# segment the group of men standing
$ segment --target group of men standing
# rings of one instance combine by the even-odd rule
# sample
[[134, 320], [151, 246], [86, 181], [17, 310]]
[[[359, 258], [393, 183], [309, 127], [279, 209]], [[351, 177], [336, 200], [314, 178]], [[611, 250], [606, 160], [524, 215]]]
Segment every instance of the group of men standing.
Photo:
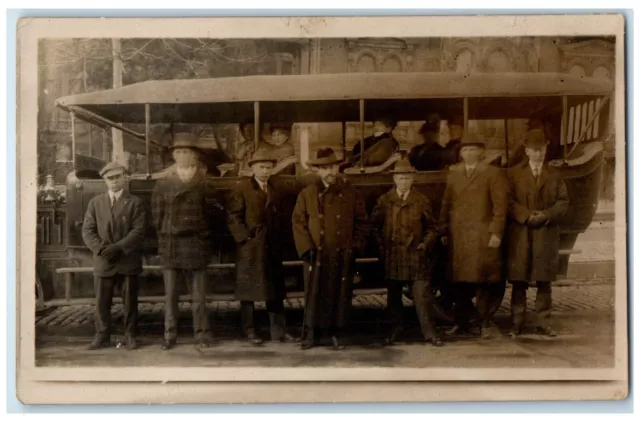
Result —
[[[489, 302], [492, 292], [505, 278], [513, 283], [512, 303], [513, 325], [512, 336], [518, 336], [523, 329], [528, 282], [537, 282], [537, 327], [544, 335], [556, 335], [549, 322], [551, 303], [551, 283], [555, 277], [559, 245], [558, 220], [567, 210], [569, 201], [565, 184], [557, 171], [543, 163], [548, 142], [541, 130], [529, 130], [524, 143], [528, 160], [506, 172], [481, 162], [485, 144], [467, 135], [459, 143], [461, 162], [450, 167], [442, 207], [436, 221], [430, 200], [413, 186], [415, 167], [406, 158], [396, 163], [392, 173], [395, 186], [380, 197], [369, 216], [361, 193], [338, 173], [343, 162], [331, 148], [321, 148], [307, 164], [317, 172], [318, 180], [300, 192], [290, 221], [282, 218], [284, 193], [275, 177], [269, 177], [278, 159], [262, 149], [255, 152], [248, 162], [254, 175], [241, 179], [233, 190], [225, 207], [230, 231], [237, 245], [236, 299], [240, 301], [242, 326], [245, 337], [252, 345], [264, 342], [255, 330], [254, 302], [266, 302], [270, 323], [271, 341], [298, 342], [286, 329], [283, 301], [285, 294], [282, 260], [282, 224], [292, 224], [295, 247], [304, 264], [305, 294], [303, 332], [299, 348], [305, 350], [320, 344], [323, 335], [330, 338], [333, 349], [344, 349], [352, 297], [355, 260], [364, 254], [368, 233], [375, 233], [388, 287], [388, 306], [392, 325], [385, 342], [392, 345], [403, 332], [402, 289], [410, 287], [424, 339], [437, 347], [443, 344], [433, 317], [433, 296], [428, 265], [438, 242], [448, 248], [448, 279], [454, 284], [456, 324], [447, 335], [469, 331], [471, 319], [476, 315], [483, 339], [492, 337]], [[176, 345], [178, 301], [176, 285], [178, 278], [184, 278], [192, 285], [194, 332], [197, 344], [206, 348], [212, 340], [206, 305], [206, 269], [210, 256], [212, 211], [219, 207], [199, 159], [194, 135], [179, 134], [172, 147], [177, 167], [168, 177], [157, 182], [152, 197], [152, 221], [157, 233], [165, 287], [166, 302], [164, 350]], [[135, 323], [137, 308], [137, 276], [142, 270], [140, 249], [145, 233], [145, 214], [141, 200], [123, 191], [124, 167], [112, 162], [101, 171], [109, 191], [90, 200], [83, 227], [83, 238], [94, 254], [97, 292], [96, 335], [90, 349], [108, 346], [110, 333], [110, 308], [114, 284], [123, 283], [125, 295], [125, 335], [127, 347], [136, 348]], [[475, 315], [471, 300], [475, 294], [477, 311]]]

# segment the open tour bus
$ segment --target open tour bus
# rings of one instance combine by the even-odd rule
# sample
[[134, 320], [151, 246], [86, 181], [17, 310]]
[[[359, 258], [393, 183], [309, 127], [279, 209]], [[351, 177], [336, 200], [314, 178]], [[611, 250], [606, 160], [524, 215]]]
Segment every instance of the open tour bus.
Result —
[[[105, 128], [115, 128], [145, 142], [147, 157], [152, 148], [164, 148], [151, 135], [151, 125], [161, 123], [204, 125], [254, 123], [254, 144], [260, 143], [263, 122], [287, 121], [297, 123], [296, 150], [297, 175], [277, 175], [288, 182], [287, 209], [292, 210], [299, 191], [315, 179], [305, 164], [318, 147], [331, 143], [348, 156], [352, 142], [364, 142], [366, 125], [382, 116], [393, 118], [410, 131], [415, 131], [430, 113], [463, 117], [465, 130], [489, 133], [485, 158], [490, 164], [505, 168], [512, 165], [527, 125], [535, 121], [544, 128], [550, 142], [547, 160], [561, 172], [567, 184], [571, 202], [569, 211], [561, 223], [561, 250], [559, 277], [566, 275], [569, 258], [578, 235], [588, 227], [596, 211], [602, 175], [604, 144], [613, 134], [611, 104], [612, 82], [556, 73], [461, 74], [457, 73], [350, 73], [312, 75], [236, 77], [209, 79], [149, 81], [118, 88], [59, 98], [55, 104], [71, 114], [72, 125], [78, 119]], [[90, 290], [78, 290], [77, 284], [90, 285], [91, 257], [82, 240], [81, 229], [85, 209], [91, 197], [105, 190], [104, 182], [94, 176], [83, 176], [83, 169], [77, 168], [68, 176], [65, 245], [74, 265], [60, 266], [55, 271], [65, 276], [64, 295], [61, 290], [52, 297], [58, 304], [76, 301], [73, 292], [84, 291], [85, 300], [91, 297]], [[211, 262], [211, 290], [215, 299], [232, 299], [235, 246], [222, 215], [216, 223], [216, 251]], [[370, 212], [378, 197], [394, 184], [388, 170], [413, 145], [401, 140], [401, 150], [383, 164], [372, 168], [356, 165], [342, 174], [362, 192]], [[150, 226], [145, 247], [145, 271], [140, 301], [163, 300], [154, 230]], [[369, 253], [357, 262], [358, 274], [355, 295], [385, 287], [378, 263], [377, 248], [373, 243]], [[438, 298], [437, 313], [442, 319], [451, 320], [452, 296], [442, 270], [447, 253], [441, 250], [433, 261], [433, 287]], [[438, 214], [447, 176], [447, 169], [416, 173], [414, 186], [431, 199], [434, 213]], [[288, 291], [291, 296], [302, 296], [302, 263], [296, 255], [290, 230], [284, 252]], [[126, 188], [149, 203], [154, 181], [165, 176], [167, 171], [152, 171], [148, 159], [146, 171], [130, 175]], [[217, 174], [208, 176], [219, 192], [221, 202], [237, 181], [238, 169], [231, 163], [221, 162]], [[335, 126], [329, 140], [318, 139], [316, 127]], [[504, 290], [492, 300], [496, 311], [503, 297]], [[131, 129], [134, 125], [145, 128], [144, 134]], [[75, 164], [75, 139], [72, 139], [72, 149]]]

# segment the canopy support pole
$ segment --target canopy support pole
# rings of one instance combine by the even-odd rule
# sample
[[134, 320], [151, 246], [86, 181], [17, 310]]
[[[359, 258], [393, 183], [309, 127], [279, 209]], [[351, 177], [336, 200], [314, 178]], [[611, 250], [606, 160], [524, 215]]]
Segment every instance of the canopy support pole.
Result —
[[360, 171], [364, 173], [364, 150], [365, 124], [364, 122], [365, 118], [364, 99], [360, 99], [359, 102], [360, 126]]
[[254, 146], [255, 151], [257, 151], [259, 147], [259, 142], [261, 133], [260, 128], [261, 127], [260, 122], [260, 104], [258, 101], [254, 102]]
[[71, 158], [72, 162], [73, 170], [76, 170], [76, 145], [75, 124], [75, 112], [71, 111], [70, 113], [71, 127], [71, 139], [72, 143], [71, 147], [71, 153], [72, 157]]
[[151, 122], [150, 104], [146, 103], [145, 106], [145, 142], [146, 164], [146, 171], [147, 175], [150, 175], [150, 159], [151, 161], [150, 152], [150, 120]]
[[504, 119], [504, 123], [505, 143], [505, 158], [506, 156], [504, 168], [508, 167], [509, 163], [509, 140], [508, 123], [508, 119]]
[[568, 129], [568, 98], [565, 94], [562, 99], [563, 111], [562, 110], [561, 133], [561, 141], [563, 145], [563, 155], [566, 163], [568, 151], [568, 137], [567, 139], [568, 132], [567, 127]]
[[464, 132], [466, 133], [468, 129], [468, 103], [468, 97], [463, 98], [463, 116]]
[[341, 122], [342, 136], [342, 151], [343, 157], [346, 157], [346, 137], [347, 129], [346, 122], [344, 121]]

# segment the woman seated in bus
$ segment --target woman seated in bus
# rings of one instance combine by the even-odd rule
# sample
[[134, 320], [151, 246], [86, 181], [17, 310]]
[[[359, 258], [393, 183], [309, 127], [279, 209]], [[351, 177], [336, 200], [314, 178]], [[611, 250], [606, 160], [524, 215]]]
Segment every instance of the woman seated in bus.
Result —
[[374, 131], [372, 135], [364, 139], [364, 153], [361, 154], [361, 147], [359, 142], [354, 145], [351, 156], [348, 161], [341, 166], [342, 169], [359, 165], [362, 155], [364, 167], [381, 165], [387, 161], [399, 148], [399, 143], [393, 136], [392, 132], [398, 123], [393, 120], [388, 118], [381, 118], [374, 121]]
[[427, 117], [426, 121], [421, 127], [419, 133], [423, 140], [422, 144], [414, 146], [408, 154], [408, 158], [412, 166], [419, 171], [432, 171], [439, 170], [445, 167], [445, 163], [443, 159], [444, 149], [439, 143], [441, 117], [437, 114], [432, 114]]
[[282, 174], [295, 175], [296, 171], [295, 163], [290, 164], [282, 169], [278, 169], [284, 160], [295, 156], [295, 149], [290, 139], [293, 125], [285, 123], [274, 123], [271, 127], [271, 140], [261, 142], [260, 149], [266, 150], [270, 156], [278, 160], [275, 167], [275, 173]]

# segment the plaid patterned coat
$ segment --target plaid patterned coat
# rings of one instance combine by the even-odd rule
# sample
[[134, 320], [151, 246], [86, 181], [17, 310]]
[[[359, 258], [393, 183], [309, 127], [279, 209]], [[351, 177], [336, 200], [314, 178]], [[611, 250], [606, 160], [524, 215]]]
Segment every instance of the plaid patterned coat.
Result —
[[[427, 254], [435, 243], [437, 237], [436, 226], [429, 199], [414, 189], [410, 191], [405, 201], [400, 200], [395, 187], [379, 198], [370, 218], [374, 226], [377, 240], [382, 249], [381, 257], [384, 262], [385, 274], [386, 278], [392, 280], [407, 281], [424, 280], [426, 276]], [[425, 246], [424, 250], [417, 249], [422, 242]]]
[[215, 207], [221, 207], [214, 197], [215, 189], [207, 183], [205, 169], [201, 168], [189, 182], [183, 182], [174, 171], [168, 177], [157, 182], [152, 193], [152, 220], [157, 232], [159, 253], [164, 268], [183, 269], [203, 269], [210, 263], [212, 253], [210, 232], [211, 214]]

